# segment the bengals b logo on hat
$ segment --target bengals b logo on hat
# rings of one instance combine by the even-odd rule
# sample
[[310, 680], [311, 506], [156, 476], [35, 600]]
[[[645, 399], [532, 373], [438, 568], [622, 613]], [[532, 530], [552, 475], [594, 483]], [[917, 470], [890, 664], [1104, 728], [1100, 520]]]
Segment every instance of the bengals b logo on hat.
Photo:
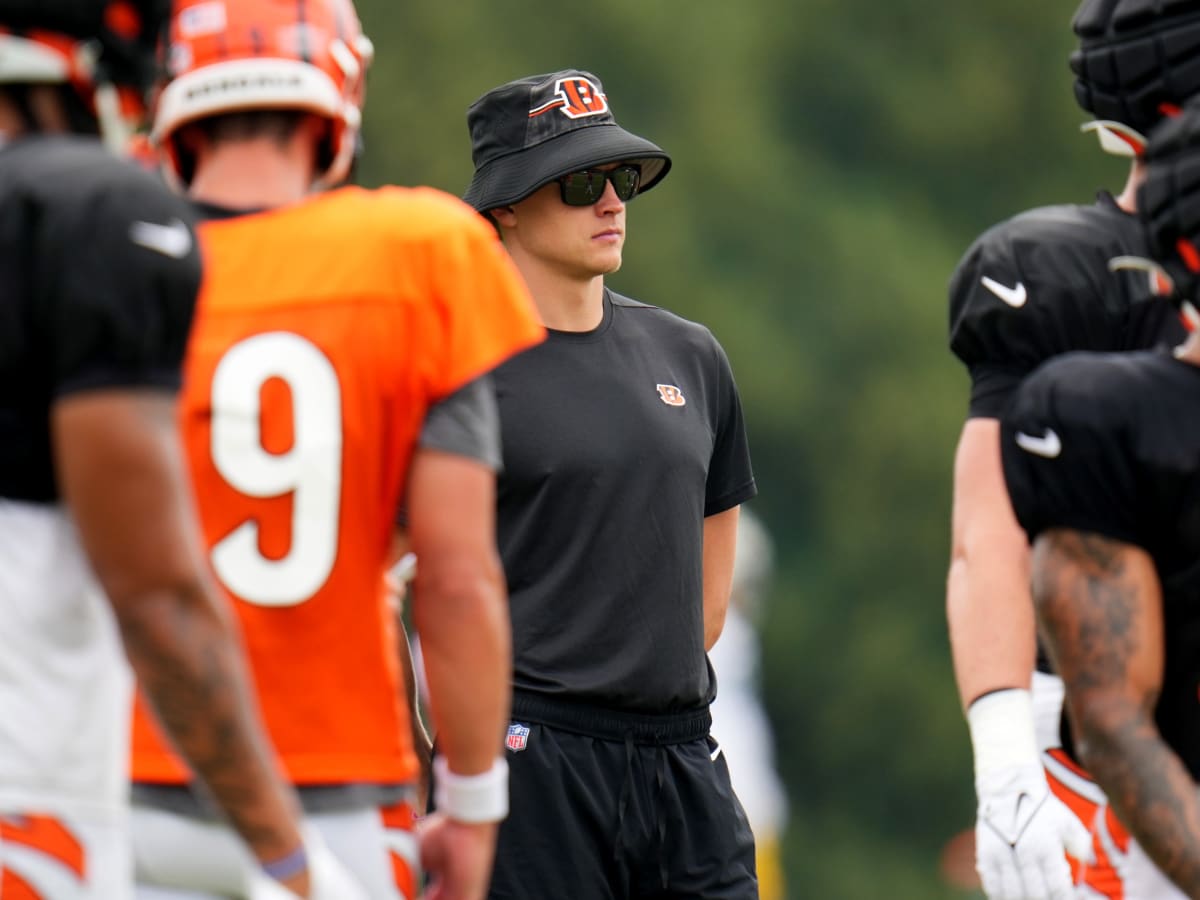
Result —
[[560, 110], [562, 114], [572, 119], [607, 114], [609, 110], [607, 99], [599, 84], [586, 77], [574, 77], [557, 80], [554, 87], [555, 98], [529, 111], [529, 118], [534, 118], [554, 109]]

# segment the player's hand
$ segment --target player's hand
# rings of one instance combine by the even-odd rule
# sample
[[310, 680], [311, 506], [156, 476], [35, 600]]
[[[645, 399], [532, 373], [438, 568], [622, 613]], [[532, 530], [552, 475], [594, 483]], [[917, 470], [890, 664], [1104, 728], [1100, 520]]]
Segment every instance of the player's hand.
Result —
[[976, 866], [988, 900], [1070, 900], [1074, 895], [1067, 855], [1083, 860], [1091, 857], [1091, 836], [1082, 823], [1049, 789], [1043, 769], [1038, 765], [1020, 765], [997, 770], [977, 781], [978, 803], [976, 830]]
[[465, 824], [451, 819], [436, 811], [418, 822], [421, 863], [429, 881], [422, 900], [480, 900], [485, 897], [489, 886], [498, 828], [498, 823]]
[[328, 848], [318, 832], [311, 828], [305, 828], [304, 843], [308, 859], [307, 878], [309, 888], [306, 894], [295, 893], [257, 868], [250, 873], [246, 893], [246, 900], [296, 900], [301, 897], [307, 900], [369, 900], [368, 894], [364, 888]]

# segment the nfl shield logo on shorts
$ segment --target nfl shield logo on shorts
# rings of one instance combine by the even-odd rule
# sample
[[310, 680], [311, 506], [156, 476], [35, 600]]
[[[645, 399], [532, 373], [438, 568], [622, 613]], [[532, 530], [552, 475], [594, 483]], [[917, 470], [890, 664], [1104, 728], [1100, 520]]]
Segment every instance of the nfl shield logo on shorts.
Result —
[[530, 727], [514, 723], [509, 725], [505, 743], [507, 748], [515, 752], [519, 752], [525, 749], [527, 745], [528, 737], [530, 733]]

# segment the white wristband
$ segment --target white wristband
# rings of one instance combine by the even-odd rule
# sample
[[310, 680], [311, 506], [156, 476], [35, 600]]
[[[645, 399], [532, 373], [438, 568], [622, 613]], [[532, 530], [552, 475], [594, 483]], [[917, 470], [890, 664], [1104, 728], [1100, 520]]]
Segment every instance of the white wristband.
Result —
[[967, 715], [974, 755], [976, 780], [1000, 769], [1016, 766], [1041, 765], [1034, 730], [1031, 694], [1029, 690], [1013, 688], [989, 693], [973, 702], [967, 711]]
[[449, 818], [463, 823], [474, 824], [500, 821], [507, 816], [509, 807], [508, 784], [508, 763], [503, 757], [497, 758], [489, 770], [475, 775], [459, 775], [450, 771], [448, 762], [441, 756], [436, 756], [433, 761], [435, 790], [434, 799], [437, 810], [445, 813]]

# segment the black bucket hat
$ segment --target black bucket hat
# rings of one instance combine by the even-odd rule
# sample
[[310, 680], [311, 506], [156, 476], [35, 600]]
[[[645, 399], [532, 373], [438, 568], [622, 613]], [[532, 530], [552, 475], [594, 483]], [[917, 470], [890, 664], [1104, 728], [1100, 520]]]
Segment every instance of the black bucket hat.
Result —
[[644, 193], [664, 178], [671, 166], [670, 156], [656, 145], [621, 128], [616, 123], [599, 79], [589, 72], [571, 69], [519, 79], [492, 89], [470, 105], [467, 115], [475, 173], [463, 199], [480, 212], [516, 203], [563, 175], [591, 166], [627, 161], [642, 166], [639, 193]]

